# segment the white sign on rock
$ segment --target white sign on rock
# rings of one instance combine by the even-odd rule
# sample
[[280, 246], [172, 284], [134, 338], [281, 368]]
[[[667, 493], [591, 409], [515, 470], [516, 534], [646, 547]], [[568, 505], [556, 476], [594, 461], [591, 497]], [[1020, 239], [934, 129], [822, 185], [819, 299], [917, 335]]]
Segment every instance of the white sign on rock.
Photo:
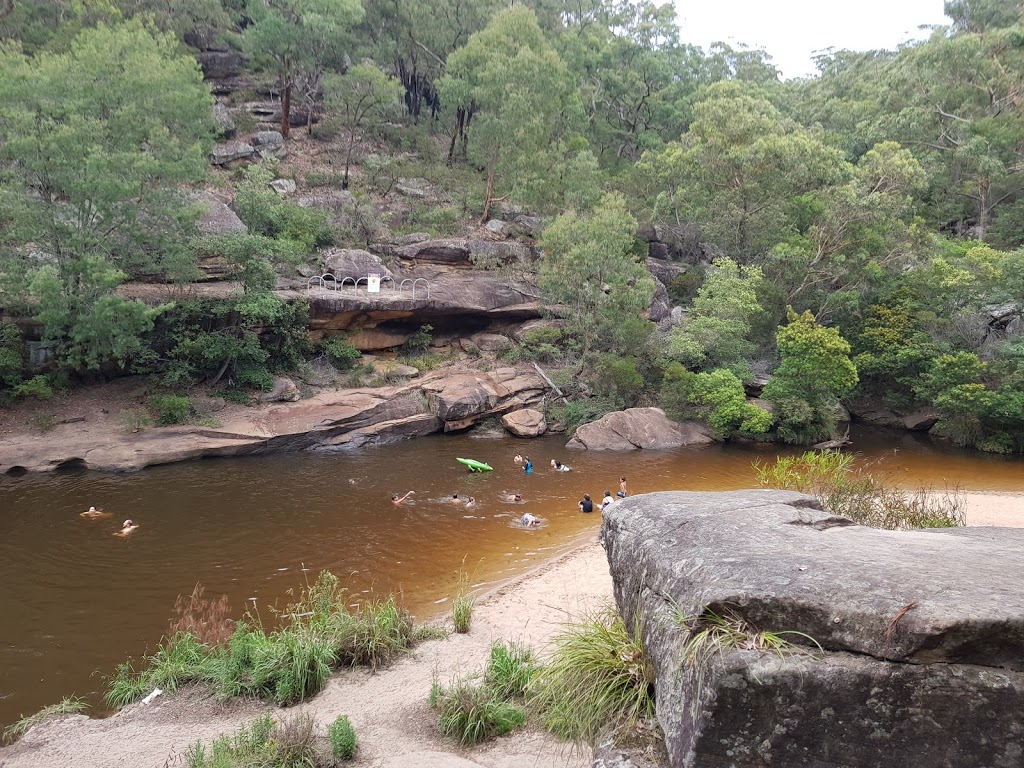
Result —
[[367, 281], [367, 289], [369, 293], [379, 293], [381, 280], [380, 275], [376, 274], [369, 274]]

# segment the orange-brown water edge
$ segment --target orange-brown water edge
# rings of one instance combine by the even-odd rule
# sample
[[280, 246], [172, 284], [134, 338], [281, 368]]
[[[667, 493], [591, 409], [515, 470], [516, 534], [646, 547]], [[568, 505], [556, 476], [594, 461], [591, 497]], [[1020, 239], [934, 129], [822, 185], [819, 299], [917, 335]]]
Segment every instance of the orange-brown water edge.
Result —
[[[605, 489], [616, 492], [620, 475], [626, 475], [630, 493], [672, 489], [727, 490], [753, 486], [752, 461], [786, 451], [776, 446], [714, 446], [666, 452], [605, 453], [565, 451], [563, 435], [530, 440], [486, 439], [463, 435], [434, 437], [341, 455], [298, 454], [177, 464], [128, 475], [81, 473], [0, 478], [0, 723], [8, 723], [73, 693], [100, 707], [103, 679], [120, 661], [152, 649], [167, 628], [175, 599], [202, 581], [209, 595], [228, 594], [235, 617], [254, 602], [260, 608], [288, 601], [288, 593], [326, 568], [357, 593], [400, 591], [408, 608], [424, 619], [445, 611], [463, 561], [479, 588], [510, 578], [599, 533], [600, 514], [580, 515], [576, 503], [586, 491], [598, 502]], [[1024, 491], [1024, 461], [953, 450], [903, 433], [856, 431], [854, 449], [879, 463], [905, 484], [957, 485], [968, 490]], [[509, 522], [526, 511], [548, 520], [540, 530], [516, 530]], [[491, 464], [493, 472], [470, 475], [455, 457], [473, 458]], [[532, 457], [536, 471], [528, 477], [512, 460], [517, 450]], [[140, 525], [127, 540], [112, 536], [126, 517]], [[453, 493], [473, 495], [477, 504], [468, 510], [448, 503]], [[84, 520], [77, 514], [91, 505], [112, 514], [108, 519]], [[395, 508], [389, 497], [415, 489], [411, 503]], [[548, 464], [557, 457], [574, 468], [571, 473], [555, 473]], [[523, 504], [503, 503], [502, 492], [523, 494]]]

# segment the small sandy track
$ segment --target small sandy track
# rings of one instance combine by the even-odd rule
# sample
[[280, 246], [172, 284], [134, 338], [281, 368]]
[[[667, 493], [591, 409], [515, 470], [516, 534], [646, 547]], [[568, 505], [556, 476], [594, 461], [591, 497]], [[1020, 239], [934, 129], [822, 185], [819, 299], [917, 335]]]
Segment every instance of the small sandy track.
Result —
[[78, 715], [56, 718], [33, 729], [15, 745], [0, 750], [0, 768], [54, 768], [65, 765], [86, 768], [159, 768], [185, 765], [180, 754], [198, 739], [207, 742], [268, 710], [275, 718], [296, 711], [312, 711], [323, 729], [340, 714], [348, 715], [359, 737], [359, 753], [352, 765], [379, 768], [545, 768], [587, 766], [591, 761], [590, 751], [576, 752], [541, 731], [532, 728], [467, 751], [438, 736], [435, 715], [426, 704], [433, 679], [444, 681], [481, 670], [493, 641], [518, 639], [540, 650], [565, 621], [612, 602], [612, 586], [604, 551], [592, 542], [503, 587], [477, 605], [470, 634], [422, 644], [414, 654], [375, 674], [356, 669], [338, 674], [316, 698], [289, 710], [280, 710], [256, 701], [221, 702], [201, 690], [189, 690], [125, 710], [109, 719], [97, 720]]

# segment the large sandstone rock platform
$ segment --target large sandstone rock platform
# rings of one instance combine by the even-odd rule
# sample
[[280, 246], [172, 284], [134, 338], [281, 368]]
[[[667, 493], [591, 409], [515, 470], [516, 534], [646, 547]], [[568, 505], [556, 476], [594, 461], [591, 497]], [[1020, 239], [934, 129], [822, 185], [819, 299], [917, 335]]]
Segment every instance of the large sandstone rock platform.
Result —
[[696, 422], [679, 423], [669, 419], [660, 408], [647, 407], [630, 409], [609, 413], [597, 420], [580, 426], [566, 447], [572, 449], [607, 450], [668, 449], [691, 445], [710, 443], [714, 440], [706, 426]]
[[[617, 603], [629, 627], [637, 615], [643, 618], [643, 641], [656, 669], [657, 713], [674, 767], [863, 768], [890, 765], [906, 768], [1007, 768], [1024, 765], [1024, 589], [1024, 530], [983, 528], [893, 532], [865, 528], [821, 510], [814, 498], [790, 492], [744, 491], [725, 493], [662, 493], [631, 497], [606, 511], [605, 532]], [[804, 633], [783, 635], [803, 648], [779, 654], [727, 647], [692, 664], [685, 645], [693, 622], [709, 612], [733, 614], [759, 630]]]

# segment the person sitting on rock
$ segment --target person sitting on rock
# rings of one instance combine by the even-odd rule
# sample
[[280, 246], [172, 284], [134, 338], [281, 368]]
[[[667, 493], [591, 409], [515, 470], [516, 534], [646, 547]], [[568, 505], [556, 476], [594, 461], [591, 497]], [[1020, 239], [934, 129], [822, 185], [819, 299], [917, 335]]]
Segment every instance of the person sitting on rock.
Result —
[[391, 498], [391, 502], [396, 506], [401, 506], [406, 500], [409, 496], [414, 494], [415, 490], [411, 490], [403, 496], [399, 497], [398, 494], [394, 494]]
[[610, 490], [606, 490], [601, 504], [601, 508], [602, 512], [616, 500], [613, 498]]
[[121, 537], [126, 537], [133, 531], [138, 528], [138, 525], [134, 523], [131, 519], [124, 520], [124, 522], [121, 530], [114, 533], [113, 535]]
[[622, 476], [620, 479], [620, 483], [619, 490], [617, 494], [618, 498], [627, 498], [628, 494], [626, 483], [626, 477]]

